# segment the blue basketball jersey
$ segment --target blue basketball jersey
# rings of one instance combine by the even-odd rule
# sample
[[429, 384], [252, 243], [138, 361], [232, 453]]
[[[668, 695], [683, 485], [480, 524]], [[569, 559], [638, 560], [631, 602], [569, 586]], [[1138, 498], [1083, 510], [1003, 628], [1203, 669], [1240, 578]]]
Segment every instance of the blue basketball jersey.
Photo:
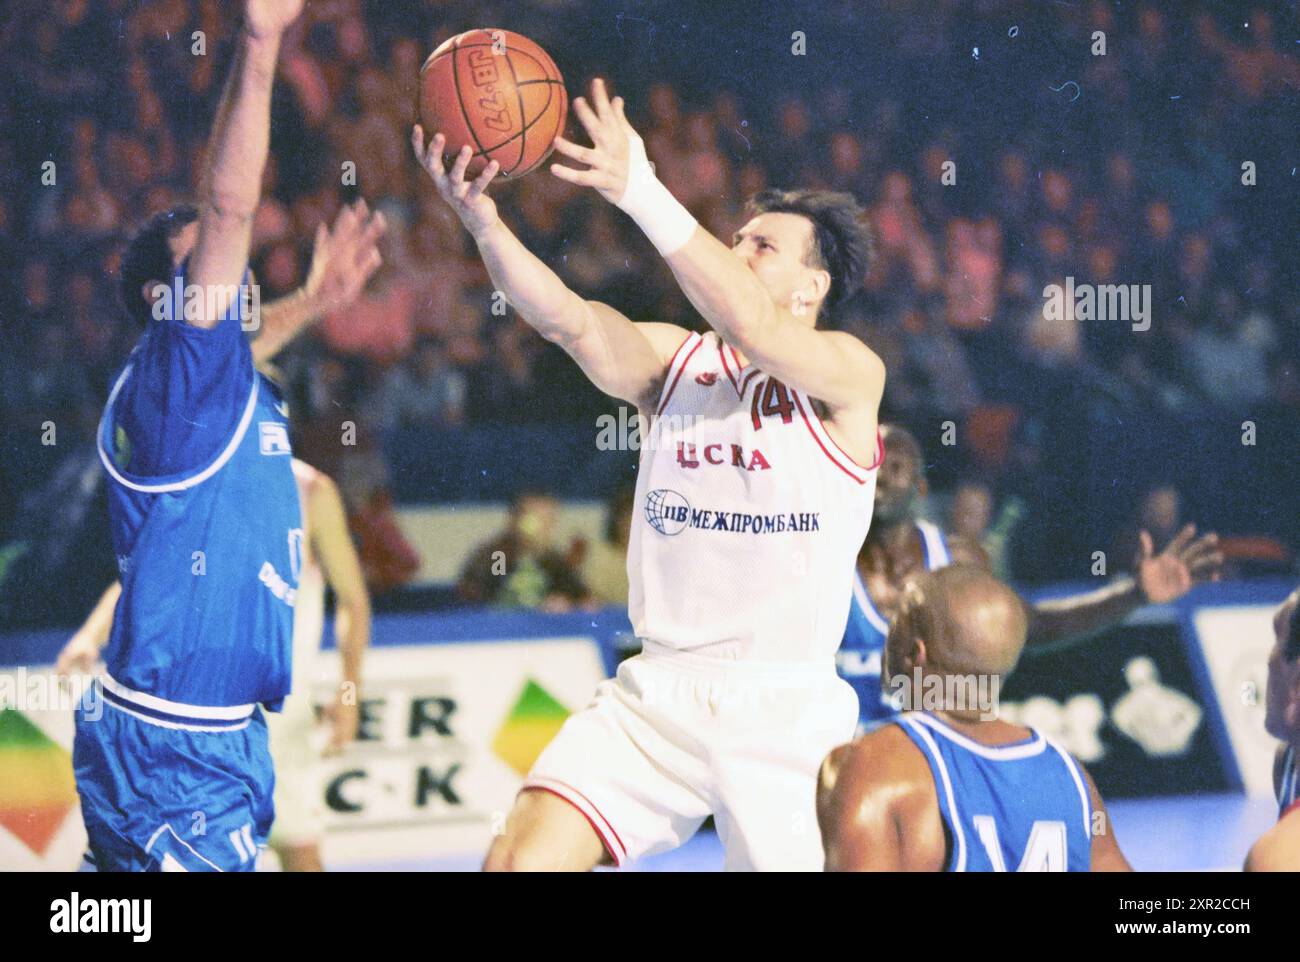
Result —
[[[209, 331], [172, 318], [152, 321], [114, 385], [99, 428], [99, 453], [109, 478], [110, 520], [122, 587], [105, 656], [104, 698], [119, 708], [176, 726], [210, 730], [247, 725], [257, 702], [277, 711], [290, 688], [292, 618], [302, 547], [302, 523], [288, 437], [287, 410], [274, 384], [256, 372], [236, 307]], [[178, 292], [184, 284], [184, 264], [174, 278]]]
[[1024, 871], [1089, 871], [1091, 861], [1091, 802], [1083, 773], [1074, 758], [1053, 740], [1034, 730], [1027, 741], [996, 747], [981, 745], [925, 712], [906, 712], [895, 721], [928, 759], [950, 845], [946, 871], [963, 872]]
[[[853, 687], [858, 696], [860, 709], [859, 732], [898, 715], [898, 710], [881, 690], [882, 661], [885, 641], [889, 628], [887, 620], [879, 613], [871, 599], [861, 575], [855, 571], [852, 603], [843, 639], [837, 654], [837, 668], [840, 676]], [[927, 521], [919, 520], [915, 523], [922, 537], [925, 570], [931, 571], [951, 564], [951, 557], [941, 528]]]

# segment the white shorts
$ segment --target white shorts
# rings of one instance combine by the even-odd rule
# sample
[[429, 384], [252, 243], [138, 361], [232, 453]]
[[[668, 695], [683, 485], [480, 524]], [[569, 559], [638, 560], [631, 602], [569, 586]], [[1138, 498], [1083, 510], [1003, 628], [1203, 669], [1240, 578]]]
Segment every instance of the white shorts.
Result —
[[285, 700], [282, 712], [266, 712], [269, 746], [275, 770], [274, 804], [275, 814], [269, 839], [270, 844], [293, 847], [319, 842], [324, 832], [324, 817], [320, 763], [323, 741], [309, 697], [305, 695], [290, 695]]
[[622, 663], [615, 678], [601, 683], [590, 706], [569, 718], [535, 763], [523, 787], [548, 791], [570, 802], [587, 818], [617, 865], [684, 844], [712, 813], [730, 870], [821, 871], [824, 859], [815, 810], [816, 782], [821, 763], [831, 749], [852, 739], [858, 716], [857, 696], [836, 674], [834, 663], [732, 661], [675, 651], [646, 643], [643, 653]]

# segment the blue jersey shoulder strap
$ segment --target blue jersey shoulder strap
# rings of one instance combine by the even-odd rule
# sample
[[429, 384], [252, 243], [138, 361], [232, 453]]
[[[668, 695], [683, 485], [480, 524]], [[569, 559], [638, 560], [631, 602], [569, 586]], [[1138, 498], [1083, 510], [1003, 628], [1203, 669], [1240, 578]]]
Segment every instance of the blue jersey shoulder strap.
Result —
[[946, 539], [940, 527], [929, 521], [918, 519], [916, 523], [922, 537], [926, 571], [931, 571], [951, 565], [951, 556], [947, 546]]
[[926, 712], [907, 712], [897, 718], [897, 723], [927, 759], [934, 782], [941, 817], [949, 833], [950, 847], [945, 868], [950, 871], [1087, 871], [1091, 862], [1091, 799], [1080, 766], [1057, 742], [1032, 729], [1027, 740], [993, 747], [973, 740]]

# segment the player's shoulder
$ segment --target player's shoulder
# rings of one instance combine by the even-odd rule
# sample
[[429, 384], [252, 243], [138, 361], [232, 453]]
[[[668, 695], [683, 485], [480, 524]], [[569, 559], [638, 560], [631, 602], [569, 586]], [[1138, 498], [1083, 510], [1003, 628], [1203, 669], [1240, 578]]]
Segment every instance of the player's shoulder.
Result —
[[294, 457], [292, 464], [294, 475], [304, 498], [310, 503], [319, 503], [340, 498], [337, 484], [324, 472]]
[[665, 363], [669, 363], [681, 348], [694, 336], [694, 332], [675, 324], [651, 321], [637, 321], [633, 324], [647, 339]]
[[838, 800], [839, 804], [854, 804], [864, 796], [887, 787], [901, 798], [909, 794], [909, 790], [928, 784], [928, 763], [920, 750], [898, 724], [889, 723], [833, 750], [824, 761], [819, 778], [818, 795], [826, 801]]
[[319, 470], [294, 456], [290, 461], [295, 478], [307, 489], [314, 485], [317, 479], [324, 476]]
[[1251, 872], [1291, 872], [1300, 871], [1300, 808], [1293, 808], [1255, 842], [1247, 856], [1244, 869]]
[[860, 337], [848, 331], [837, 329], [819, 329], [828, 340], [835, 344], [842, 351], [883, 378], [885, 371], [885, 364], [879, 355]]

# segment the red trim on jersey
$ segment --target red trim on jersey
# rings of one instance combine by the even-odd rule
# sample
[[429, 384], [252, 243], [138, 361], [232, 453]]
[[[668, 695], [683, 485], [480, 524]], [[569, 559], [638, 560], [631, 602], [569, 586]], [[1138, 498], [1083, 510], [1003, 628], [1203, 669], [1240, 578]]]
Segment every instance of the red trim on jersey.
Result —
[[719, 341], [719, 353], [724, 370], [739, 396], [741, 390], [739, 384], [728, 363], [726, 355], [726, 349], [721, 341]]
[[878, 425], [877, 436], [877, 456], [868, 470], [874, 470], [882, 465], [885, 457], [885, 449], [883, 441], [883, 436]]
[[741, 383], [740, 391], [741, 397], [746, 392], [751, 379], [758, 375], [760, 371], [756, 369], [751, 369], [749, 373], [744, 376]]
[[[683, 373], [691, 358], [703, 342], [703, 338], [699, 338], [695, 346], [686, 356], [666, 392], [657, 410], [656, 415], [662, 414]], [[698, 337], [693, 332], [685, 339], [674, 354], [668, 369], [671, 372], [673, 366], [676, 362], [677, 357], [687, 342], [693, 337]]]
[[[528, 789], [544, 791], [557, 797], [568, 803], [586, 819], [615, 863], [616, 867], [621, 867], [627, 857], [627, 850], [617, 832], [595, 805], [581, 792], [564, 782], [549, 776], [540, 776], [548, 782], [554, 782], [554, 786], [545, 784], [532, 780], [526, 781], [521, 790]], [[567, 792], [584, 802], [591, 810], [591, 814], [571, 796]]]
[[727, 345], [727, 348], [731, 353], [732, 360], [736, 367], [737, 373], [738, 375], [742, 373], [744, 369], [739, 360], [739, 356], [731, 345]]
[[[796, 406], [803, 420], [817, 444], [832, 462], [857, 483], [866, 484], [866, 479], [858, 477], [855, 473], [839, 461], [823, 443], [808, 417], [799, 398], [798, 392], [792, 391]], [[869, 471], [874, 469], [875, 465], [871, 468], [865, 468], [856, 462], [843, 451], [827, 431], [826, 437], [840, 454], [851, 464], [859, 469]], [[883, 444], [878, 435], [878, 443], [883, 454]], [[818, 422], [825, 432], [825, 426], [818, 417]], [[814, 410], [814, 417], [818, 416]]]

